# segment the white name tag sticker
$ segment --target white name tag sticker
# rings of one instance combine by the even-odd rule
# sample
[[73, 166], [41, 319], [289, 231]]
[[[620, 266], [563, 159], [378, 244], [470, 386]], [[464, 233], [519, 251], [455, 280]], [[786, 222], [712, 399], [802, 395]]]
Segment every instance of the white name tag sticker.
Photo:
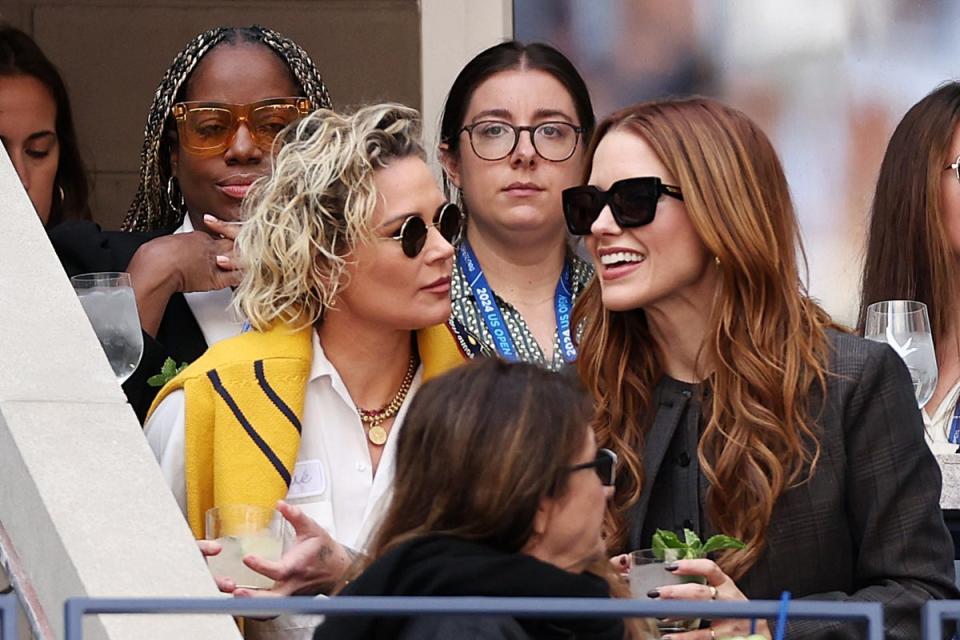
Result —
[[326, 471], [320, 460], [306, 460], [296, 463], [287, 496], [290, 499], [307, 498], [324, 494], [327, 489], [327, 482]]

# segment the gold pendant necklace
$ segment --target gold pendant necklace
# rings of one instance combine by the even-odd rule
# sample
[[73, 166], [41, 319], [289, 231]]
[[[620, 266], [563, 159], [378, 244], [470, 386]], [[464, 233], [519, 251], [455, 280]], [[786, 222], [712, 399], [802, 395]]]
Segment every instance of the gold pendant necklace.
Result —
[[411, 387], [418, 363], [418, 359], [415, 354], [411, 354], [408, 368], [399, 389], [392, 399], [382, 408], [375, 410], [366, 410], [356, 405], [362, 425], [366, 431], [369, 442], [376, 446], [383, 446], [387, 439], [387, 431], [380, 425], [385, 421], [395, 416], [399, 411]]

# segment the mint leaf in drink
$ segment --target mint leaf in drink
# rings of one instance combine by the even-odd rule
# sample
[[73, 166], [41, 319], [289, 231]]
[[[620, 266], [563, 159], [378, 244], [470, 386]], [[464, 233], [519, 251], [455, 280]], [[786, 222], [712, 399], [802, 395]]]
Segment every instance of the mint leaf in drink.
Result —
[[703, 550], [704, 545], [698, 535], [694, 531], [685, 528], [684, 531], [685, 543], [687, 550], [683, 557], [688, 558], [698, 558], [705, 557]]
[[710, 553], [725, 549], [745, 549], [744, 543], [733, 537], [725, 535], [712, 535], [704, 545], [696, 532], [689, 529], [684, 529], [683, 540], [674, 532], [667, 530], [657, 529], [652, 540], [652, 549], [654, 556], [661, 560], [668, 559], [692, 559], [705, 558]]
[[184, 369], [189, 365], [185, 362], [178, 366], [173, 358], [167, 357], [163, 364], [159, 373], [149, 377], [146, 382], [148, 386], [155, 387], [161, 387], [171, 380]]
[[[652, 539], [652, 551], [656, 558], [663, 560], [666, 554], [665, 549], [685, 549], [685, 545], [674, 532], [667, 530], [657, 529]], [[675, 557], [681, 557], [682, 553], [675, 553]]]
[[149, 377], [146, 382], [148, 386], [155, 387], [161, 387], [165, 384], [166, 378], [161, 374], [156, 374]]
[[746, 545], [738, 539], [727, 535], [718, 534], [710, 537], [702, 549], [703, 557], [710, 553], [725, 549], [744, 549]]

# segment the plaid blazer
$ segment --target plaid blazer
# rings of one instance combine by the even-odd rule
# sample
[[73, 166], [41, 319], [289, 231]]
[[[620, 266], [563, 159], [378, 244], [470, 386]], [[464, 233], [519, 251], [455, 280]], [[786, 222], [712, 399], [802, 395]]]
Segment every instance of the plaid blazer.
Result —
[[[876, 601], [884, 604], [887, 639], [913, 640], [920, 637], [920, 610], [926, 600], [960, 598], [954, 582], [953, 545], [940, 510], [941, 475], [936, 461], [924, 440], [924, 428], [906, 366], [889, 346], [831, 330], [832, 355], [824, 405], [820, 391], [811, 394], [811, 414], [819, 417], [821, 458], [811, 480], [782, 494], [776, 503], [767, 534], [767, 545], [756, 564], [737, 582], [741, 590], [752, 599], [778, 599], [782, 590], [790, 590], [794, 598], [841, 601]], [[689, 393], [681, 394], [662, 382], [655, 393], [657, 413], [644, 450], [645, 488], [629, 519], [631, 548], [642, 548], [641, 533], [646, 517], [656, 524], [658, 515], [648, 513], [650, 491], [685, 409], [698, 410]], [[792, 640], [811, 638], [855, 639], [863, 636], [856, 624], [825, 621], [794, 621], [787, 632]], [[709, 483], [699, 471], [702, 502]], [[715, 532], [707, 521], [704, 530]]]

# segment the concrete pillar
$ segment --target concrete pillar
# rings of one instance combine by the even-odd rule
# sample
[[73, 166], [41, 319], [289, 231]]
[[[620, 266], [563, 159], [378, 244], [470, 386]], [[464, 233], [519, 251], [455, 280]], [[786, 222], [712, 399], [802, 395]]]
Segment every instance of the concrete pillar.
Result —
[[[26, 596], [41, 637], [62, 637], [64, 599], [73, 596], [215, 596], [218, 592], [93, 332], [5, 152], [0, 145], [0, 216], [4, 227], [0, 239], [0, 555], [10, 569], [18, 595]], [[120, 640], [239, 638], [235, 625], [229, 617], [169, 616], [104, 616], [88, 621], [89, 638]]]
[[424, 140], [430, 158], [434, 161], [441, 115], [448, 91], [460, 70], [471, 58], [484, 49], [513, 37], [513, 0], [421, 0], [421, 101], [424, 126]]

